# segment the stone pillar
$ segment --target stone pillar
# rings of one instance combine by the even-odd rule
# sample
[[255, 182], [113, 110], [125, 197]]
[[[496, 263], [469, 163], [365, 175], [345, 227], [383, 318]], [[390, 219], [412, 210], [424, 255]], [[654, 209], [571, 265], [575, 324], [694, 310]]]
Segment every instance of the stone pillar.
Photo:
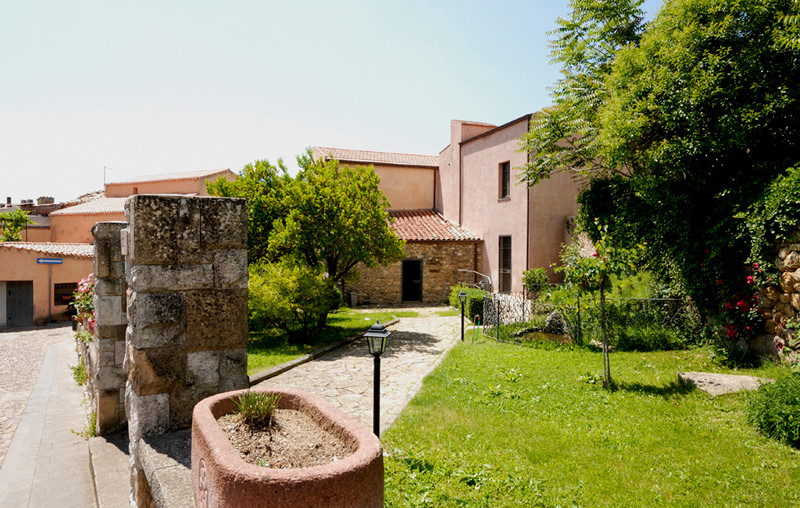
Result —
[[247, 254], [246, 247], [247, 205], [243, 199], [158, 195], [134, 195], [127, 199], [125, 207], [129, 227], [122, 233], [128, 291], [127, 298], [128, 323], [124, 367], [127, 376], [126, 401], [130, 446], [133, 498], [140, 507], [150, 504], [149, 490], [139, 463], [138, 442], [141, 437], [190, 427], [193, 406], [205, 397], [218, 393], [247, 387]]
[[96, 322], [94, 331], [96, 352], [96, 368], [91, 371], [93, 408], [95, 412], [97, 433], [102, 435], [120, 427], [125, 424], [124, 398], [125, 394], [126, 378], [123, 372], [123, 363], [125, 351], [125, 334], [127, 323], [125, 293], [124, 263], [120, 247], [120, 233], [127, 224], [123, 222], [100, 222], [93, 225], [92, 232], [94, 237], [95, 313]]

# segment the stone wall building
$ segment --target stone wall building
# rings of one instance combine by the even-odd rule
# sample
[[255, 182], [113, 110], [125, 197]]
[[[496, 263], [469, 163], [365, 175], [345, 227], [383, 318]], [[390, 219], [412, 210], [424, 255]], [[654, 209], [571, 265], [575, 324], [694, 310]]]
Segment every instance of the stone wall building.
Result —
[[754, 345], [759, 353], [771, 355], [779, 354], [791, 363], [800, 361], [800, 332], [787, 330], [786, 324], [789, 319], [800, 319], [800, 232], [796, 232], [793, 241], [781, 243], [778, 247], [778, 251], [775, 262], [779, 275], [778, 284], [768, 286], [760, 291], [759, 300], [759, 306], [765, 321], [765, 327], [766, 335], [760, 337]]
[[[462, 281], [482, 265], [481, 240], [465, 229], [449, 221], [433, 210], [390, 210], [394, 228], [400, 238], [405, 241], [405, 258], [399, 263], [373, 268], [357, 267], [358, 281], [346, 284], [345, 291], [356, 292], [358, 302], [368, 304], [389, 304], [401, 302], [446, 303], [451, 287]], [[471, 272], [459, 272], [467, 269]]]

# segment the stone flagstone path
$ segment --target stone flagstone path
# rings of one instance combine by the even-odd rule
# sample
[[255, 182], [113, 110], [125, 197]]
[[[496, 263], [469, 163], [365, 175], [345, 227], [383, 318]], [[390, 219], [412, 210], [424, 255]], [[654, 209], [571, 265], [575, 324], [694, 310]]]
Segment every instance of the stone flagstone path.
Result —
[[[381, 381], [380, 385], [381, 433], [391, 425], [405, 406], [419, 390], [423, 379], [441, 360], [446, 352], [455, 345], [460, 338], [460, 316], [439, 316], [448, 307], [427, 307], [402, 309], [419, 312], [419, 317], [404, 317], [388, 328], [392, 333], [388, 338], [386, 351], [381, 358]], [[280, 375], [255, 385], [261, 387], [272, 386], [305, 390], [319, 395], [366, 426], [372, 429], [373, 385], [373, 360], [363, 340], [358, 340]]]

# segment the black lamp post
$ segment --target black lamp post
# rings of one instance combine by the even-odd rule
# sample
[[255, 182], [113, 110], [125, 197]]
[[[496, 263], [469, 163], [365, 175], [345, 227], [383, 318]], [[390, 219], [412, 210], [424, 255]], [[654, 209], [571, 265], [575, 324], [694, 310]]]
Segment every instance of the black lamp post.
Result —
[[461, 341], [464, 341], [464, 322], [465, 306], [467, 298], [467, 293], [463, 290], [458, 294], [458, 297], [460, 302], [461, 312]]
[[380, 427], [380, 414], [379, 410], [380, 390], [379, 386], [380, 380], [380, 356], [384, 353], [386, 346], [387, 338], [391, 333], [382, 325], [376, 321], [364, 335], [367, 340], [369, 352], [374, 357], [374, 382], [373, 380], [374, 389], [373, 399], [374, 403], [373, 424], [375, 436], [379, 437]]

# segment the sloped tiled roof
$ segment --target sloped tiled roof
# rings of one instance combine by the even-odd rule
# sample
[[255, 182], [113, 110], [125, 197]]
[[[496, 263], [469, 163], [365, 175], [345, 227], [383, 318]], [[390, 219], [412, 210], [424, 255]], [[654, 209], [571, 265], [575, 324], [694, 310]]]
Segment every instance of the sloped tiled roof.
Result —
[[51, 212], [50, 216], [69, 215], [93, 215], [113, 213], [124, 213], [124, 206], [126, 197], [117, 197], [111, 198], [103, 197], [97, 199]]
[[209, 176], [229, 171], [228, 169], [213, 169], [209, 170], [202, 170], [183, 172], [168, 173], [148, 175], [136, 176], [126, 180], [110, 182], [107, 185], [124, 184], [136, 184], [156, 182], [188, 180]]
[[441, 215], [433, 210], [389, 210], [389, 214], [394, 220], [392, 226], [401, 239], [409, 241], [480, 241], [478, 237], [466, 229], [446, 219]]
[[337, 159], [343, 162], [347, 162], [369, 164], [382, 164], [406, 166], [431, 167], [438, 167], [438, 156], [432, 155], [407, 154], [403, 153], [381, 152], [324, 147], [315, 147], [321, 152], [328, 157]]
[[47, 255], [58, 256], [65, 256], [81, 258], [93, 258], [93, 244], [71, 243], [53, 243], [49, 242], [45, 243], [23, 242], [0, 242], [0, 249], [15, 249], [31, 251]]

